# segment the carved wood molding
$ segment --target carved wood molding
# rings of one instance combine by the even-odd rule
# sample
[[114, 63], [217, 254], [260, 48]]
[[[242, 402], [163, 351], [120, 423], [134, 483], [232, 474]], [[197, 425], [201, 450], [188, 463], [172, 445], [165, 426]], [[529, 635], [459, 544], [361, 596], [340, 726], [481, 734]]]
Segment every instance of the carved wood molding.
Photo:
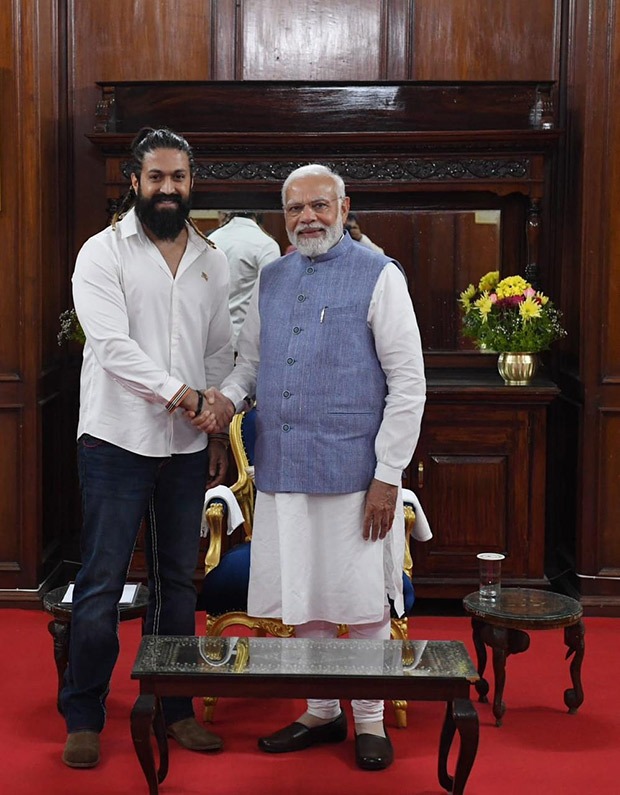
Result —
[[[367, 159], [327, 160], [322, 157], [320, 161], [349, 181], [363, 181], [402, 182], [438, 180], [486, 180], [493, 179], [520, 180], [530, 178], [530, 158], [504, 159], [435, 157], [409, 159], [402, 162], [395, 160], [369, 162]], [[280, 162], [248, 161], [225, 161], [197, 162], [195, 169], [195, 178], [202, 180], [231, 181], [270, 181], [281, 183], [291, 171], [305, 164], [306, 160]], [[120, 169], [124, 177], [129, 180], [131, 169], [131, 160], [121, 162]]]

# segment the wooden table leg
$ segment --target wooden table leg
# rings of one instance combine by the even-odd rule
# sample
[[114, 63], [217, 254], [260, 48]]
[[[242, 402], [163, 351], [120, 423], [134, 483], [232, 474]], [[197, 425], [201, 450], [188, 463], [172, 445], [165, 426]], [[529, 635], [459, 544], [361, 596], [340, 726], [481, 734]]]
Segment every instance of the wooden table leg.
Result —
[[[163, 714], [160, 699], [151, 694], [141, 694], [137, 699], [132, 710], [130, 719], [132, 739], [137, 756], [146, 778], [149, 788], [150, 795], [158, 795], [158, 784], [164, 780], [168, 771], [168, 748]], [[150, 735], [152, 726], [157, 743], [159, 754], [159, 769], [156, 771], [155, 760]]]
[[487, 655], [486, 646], [482, 637], [482, 629], [484, 622], [477, 618], [473, 617], [471, 621], [472, 627], [472, 636], [477, 658], [477, 671], [480, 678], [475, 684], [475, 688], [479, 698], [479, 702], [484, 703], [488, 703], [488, 697], [489, 685], [487, 681], [483, 676], [486, 667], [487, 659]]
[[55, 619], [48, 624], [48, 629], [53, 639], [53, 650], [57, 673], [58, 682], [57, 691], [57, 709], [62, 714], [60, 699], [60, 695], [64, 684], [64, 674], [68, 664], [68, 655], [70, 635], [70, 623], [66, 622], [62, 622]]
[[[454, 795], [462, 795], [476, 756], [479, 736], [479, 724], [477, 712], [469, 699], [455, 699], [454, 702], [448, 702], [444, 722], [441, 733], [438, 761], [438, 777], [441, 786]], [[456, 729], [459, 733], [460, 746], [456, 762], [454, 777], [450, 776], [447, 769], [447, 764], [449, 753]]]
[[572, 655], [574, 655], [570, 666], [570, 674], [573, 687], [564, 691], [564, 700], [570, 714], [575, 713], [582, 703], [584, 699], [584, 695], [581, 682], [581, 667], [585, 651], [585, 627], [581, 619], [578, 623], [565, 627], [564, 632], [564, 636], [565, 644], [568, 648], [566, 655], [566, 660]]
[[515, 654], [523, 652], [529, 648], [530, 640], [528, 635], [524, 631], [483, 624], [480, 632], [482, 640], [491, 647], [493, 654], [493, 665], [495, 684], [493, 703], [493, 713], [498, 727], [502, 725], [502, 720], [505, 710], [505, 705], [503, 701], [503, 696], [506, 675], [505, 670], [507, 657], [511, 654]]

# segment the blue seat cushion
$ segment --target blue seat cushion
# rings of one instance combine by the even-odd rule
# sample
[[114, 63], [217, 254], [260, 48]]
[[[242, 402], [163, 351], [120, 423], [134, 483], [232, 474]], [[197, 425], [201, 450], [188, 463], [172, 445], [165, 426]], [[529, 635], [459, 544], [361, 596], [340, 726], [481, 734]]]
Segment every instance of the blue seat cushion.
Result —
[[250, 560], [251, 543], [241, 543], [234, 546], [223, 555], [219, 564], [204, 577], [198, 606], [212, 616], [217, 616], [230, 612], [247, 612]]

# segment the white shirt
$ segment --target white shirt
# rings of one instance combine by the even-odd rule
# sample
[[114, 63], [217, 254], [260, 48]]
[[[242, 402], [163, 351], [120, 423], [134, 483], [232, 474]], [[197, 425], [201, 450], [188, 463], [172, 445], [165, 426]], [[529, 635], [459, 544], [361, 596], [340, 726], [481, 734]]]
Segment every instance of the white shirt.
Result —
[[357, 242], [366, 247], [379, 253], [384, 253], [383, 249], [372, 241], [368, 236], [362, 233], [360, 238]]
[[86, 335], [82, 366], [78, 436], [87, 433], [138, 454], [157, 457], [199, 451], [207, 445], [207, 436], [197, 430], [177, 411], [171, 414], [165, 407], [185, 384], [196, 389], [219, 385], [232, 368], [231, 322], [228, 310], [229, 268], [224, 254], [213, 248], [188, 226], [187, 246], [174, 277], [158, 248], [146, 235], [132, 208], [114, 228], [109, 227], [87, 241], [79, 252], [73, 277], [73, 298], [77, 314]]
[[264, 266], [280, 257], [281, 253], [277, 242], [262, 230], [256, 222], [249, 218], [234, 216], [230, 221], [209, 234], [209, 238], [226, 254], [230, 268], [230, 284], [229, 305], [233, 326], [233, 345], [235, 343], [246, 315], [249, 302], [260, 271]]
[[[395, 264], [389, 262], [384, 268], [374, 289], [366, 320], [373, 333], [378, 358], [385, 373], [388, 393], [383, 418], [375, 442], [376, 465], [375, 478], [395, 486], [401, 483], [402, 471], [408, 466], [416, 446], [425, 402], [425, 386], [424, 365], [418, 327], [404, 276]], [[245, 395], [254, 395], [260, 354], [259, 347], [260, 321], [258, 309], [258, 283], [249, 306], [246, 320], [238, 341], [238, 355], [235, 368], [222, 385], [222, 391], [241, 410]]]

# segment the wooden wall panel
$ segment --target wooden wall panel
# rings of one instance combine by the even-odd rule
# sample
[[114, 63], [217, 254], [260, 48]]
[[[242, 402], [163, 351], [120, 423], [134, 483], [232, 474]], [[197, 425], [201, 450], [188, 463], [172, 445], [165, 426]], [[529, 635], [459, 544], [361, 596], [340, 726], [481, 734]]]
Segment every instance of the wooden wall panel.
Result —
[[212, 0], [133, 0], [69, 0], [70, 39], [69, 44], [69, 63], [72, 129], [73, 185], [73, 256], [85, 240], [107, 224], [107, 215], [100, 188], [103, 183], [103, 166], [85, 135], [93, 130], [95, 106], [99, 96], [95, 81], [140, 80], [211, 80], [211, 34]]
[[21, 458], [21, 447], [23, 440], [20, 431], [23, 419], [21, 409], [14, 407], [0, 407], [0, 437], [2, 441], [0, 448], [0, 581], [4, 581], [8, 584], [17, 584], [11, 579], [20, 571], [21, 549], [21, 541], [24, 532], [23, 519], [20, 508], [23, 489]]
[[553, 80], [559, 77], [559, 34], [560, 0], [414, 0], [414, 29], [412, 79], [419, 80]]
[[[620, 313], [617, 309], [620, 305], [620, 220], [620, 148], [618, 144], [620, 140], [620, 108], [616, 99], [620, 94], [620, 16], [615, 16], [615, 22], [610, 31], [611, 62], [612, 66], [608, 96], [610, 100], [605, 107], [607, 122], [605, 126], [606, 134], [606, 148], [605, 159], [609, 177], [608, 181], [609, 201], [605, 224], [608, 237], [608, 248], [602, 271], [603, 295], [606, 296], [603, 327], [606, 330], [602, 366], [604, 379], [608, 382], [620, 383]], [[603, 107], [599, 112], [602, 117]]]
[[18, 140], [17, 135], [15, 110], [17, 103], [15, 84], [12, 78], [14, 72], [16, 55], [14, 41], [13, 20], [10, 12], [3, 4], [2, 21], [0, 28], [0, 234], [2, 245], [1, 262], [2, 288], [0, 292], [0, 381], [14, 380], [20, 368], [19, 345], [20, 334], [19, 319], [19, 294], [20, 272], [16, 266], [17, 256], [17, 204], [15, 200], [15, 188], [19, 183], [18, 178], [16, 149]]
[[386, 4], [375, 0], [358, 0], [354, 3], [340, 2], [327, 3], [322, 0], [310, 0], [302, 4], [295, 0], [243, 0], [242, 9], [239, 79], [294, 80], [378, 80], [384, 75]]
[[620, 577], [620, 501], [619, 497], [620, 491], [620, 406], [613, 409], [605, 409], [601, 410], [599, 447], [600, 455], [600, 467], [604, 475], [599, 485], [599, 509], [595, 524], [597, 530], [595, 539], [590, 539], [597, 544], [599, 568], [596, 575]]

